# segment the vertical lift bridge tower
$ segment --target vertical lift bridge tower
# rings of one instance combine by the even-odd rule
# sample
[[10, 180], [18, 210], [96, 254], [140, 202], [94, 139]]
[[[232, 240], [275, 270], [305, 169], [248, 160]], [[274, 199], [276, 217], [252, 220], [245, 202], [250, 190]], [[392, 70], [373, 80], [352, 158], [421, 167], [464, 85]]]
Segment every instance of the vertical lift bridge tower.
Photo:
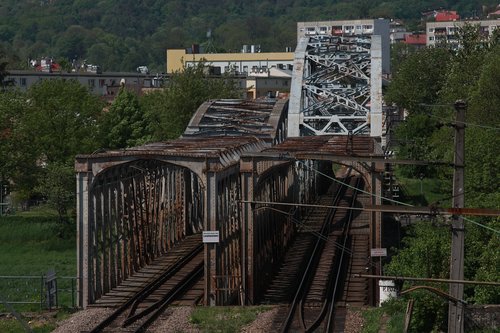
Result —
[[334, 21], [298, 23], [298, 44], [296, 49], [293, 69], [288, 124], [288, 136], [329, 135], [369, 135], [373, 137], [382, 137], [382, 73], [389, 73], [389, 22], [385, 20], [375, 20]]
[[[338, 21], [298, 23], [298, 42], [294, 58], [288, 118], [288, 137], [328, 135], [360, 135], [372, 137], [381, 145], [385, 145], [383, 136], [382, 93], [382, 82], [383, 74], [389, 74], [390, 68], [389, 22], [385, 20], [357, 20], [353, 21]], [[376, 173], [383, 171], [383, 166], [372, 163], [369, 167], [370, 189], [372, 194], [371, 205], [381, 205], [381, 182]], [[382, 248], [382, 216], [380, 212], [373, 212], [371, 218], [372, 224], [370, 242], [370, 248]], [[376, 272], [381, 273], [381, 261]], [[378, 150], [383, 152], [380, 145]], [[378, 298], [376, 291], [374, 297]]]

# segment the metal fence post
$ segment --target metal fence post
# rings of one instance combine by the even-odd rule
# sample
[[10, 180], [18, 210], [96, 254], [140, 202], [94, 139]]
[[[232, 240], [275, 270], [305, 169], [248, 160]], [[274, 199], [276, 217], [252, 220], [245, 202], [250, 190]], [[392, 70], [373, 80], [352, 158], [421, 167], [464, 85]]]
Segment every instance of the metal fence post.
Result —
[[42, 273], [40, 282], [40, 308], [42, 311], [43, 307], [43, 303], [44, 287], [44, 276]]

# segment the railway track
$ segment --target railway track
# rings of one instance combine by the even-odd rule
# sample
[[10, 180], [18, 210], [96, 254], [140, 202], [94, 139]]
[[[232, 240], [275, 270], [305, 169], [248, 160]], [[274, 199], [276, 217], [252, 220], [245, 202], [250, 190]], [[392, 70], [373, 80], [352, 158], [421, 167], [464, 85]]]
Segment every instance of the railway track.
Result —
[[115, 311], [89, 332], [95, 333], [100, 332], [145, 332], [148, 327], [162, 314], [169, 305], [178, 304], [197, 304], [203, 296], [203, 280], [204, 264], [203, 245], [201, 242], [193, 248], [192, 243], [184, 245], [190, 248], [189, 252], [181, 248], [179, 252], [185, 254], [172, 264], [161, 274], [160, 274], [137, 292], [128, 298], [124, 303], [117, 307]]
[[[294, 296], [290, 301], [290, 293], [281, 300], [288, 300], [289, 306], [287, 311], [279, 313], [273, 327], [282, 332], [343, 332], [346, 313], [346, 304], [366, 304], [366, 283], [357, 281], [351, 283], [348, 275], [366, 267], [366, 253], [369, 245], [367, 235], [360, 234], [352, 235], [351, 228], [353, 218], [353, 210], [348, 209], [357, 203], [356, 196], [357, 192], [354, 188], [362, 187], [362, 181], [356, 177], [350, 177], [348, 181], [351, 185], [338, 187], [334, 196], [325, 196], [324, 200], [328, 200], [329, 205], [341, 207], [336, 209], [316, 210], [315, 217], [305, 222], [309, 228], [305, 228], [310, 235], [302, 240], [298, 240], [299, 244], [304, 242], [303, 248], [307, 248], [306, 257], [302, 257], [300, 265], [304, 268], [300, 275], [295, 274], [295, 280], [300, 282], [294, 290]], [[266, 295], [267, 301], [276, 300], [281, 281], [279, 275]], [[282, 270], [286, 272], [290, 270], [286, 264]], [[281, 285], [283, 290], [290, 287]]]

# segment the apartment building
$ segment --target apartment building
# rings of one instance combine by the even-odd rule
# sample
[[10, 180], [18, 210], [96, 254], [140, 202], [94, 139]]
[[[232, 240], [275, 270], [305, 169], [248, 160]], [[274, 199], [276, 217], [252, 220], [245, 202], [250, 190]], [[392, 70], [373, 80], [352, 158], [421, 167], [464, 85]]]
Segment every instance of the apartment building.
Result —
[[382, 57], [382, 65], [383, 73], [388, 74], [390, 73], [390, 21], [386, 19], [362, 19], [358, 20], [345, 20], [327, 21], [305, 22], [297, 22], [297, 42], [303, 37], [315, 35], [324, 35], [331, 34], [336, 36], [353, 37], [359, 37], [375, 35], [381, 35]]
[[144, 90], [156, 88], [162, 86], [167, 77], [162, 75], [152, 75], [143, 73], [125, 72], [106, 72], [102, 73], [86, 72], [58, 72], [27, 70], [9, 70], [4, 82], [9, 86], [16, 87], [22, 91], [26, 91], [31, 86], [43, 80], [61, 79], [66, 80], [76, 80], [82, 85], [87, 87], [91, 93], [101, 96], [106, 100], [113, 100], [122, 84], [128, 89], [137, 93], [141, 94]]
[[[256, 48], [252, 48], [253, 52], [227, 53], [190, 53], [185, 49], [168, 49], [166, 52], [166, 70], [167, 74], [181, 70], [186, 67], [193, 66], [203, 61], [210, 69], [210, 74], [219, 75], [227, 73], [234, 75], [250, 75], [254, 73], [266, 73], [272, 68], [277, 68], [283, 70], [288, 70], [291, 74], [294, 56], [294, 52], [265, 52], [267, 53], [255, 52]], [[247, 51], [244, 47], [242, 51]]]
[[434, 46], [445, 43], [458, 46], [458, 39], [457, 35], [459, 28], [464, 26], [466, 23], [480, 26], [480, 30], [484, 37], [488, 37], [492, 35], [494, 30], [500, 27], [500, 20], [484, 20], [462, 21], [452, 21], [430, 22], [426, 22], [426, 33], [427, 35], [426, 46]]

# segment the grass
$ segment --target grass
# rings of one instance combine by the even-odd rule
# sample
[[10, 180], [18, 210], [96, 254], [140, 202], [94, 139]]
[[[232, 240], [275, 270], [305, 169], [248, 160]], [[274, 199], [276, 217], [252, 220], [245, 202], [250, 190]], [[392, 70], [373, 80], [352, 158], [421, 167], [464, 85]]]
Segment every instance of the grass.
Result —
[[364, 320], [364, 324], [363, 328], [362, 333], [376, 333], [379, 331], [381, 324], [381, 319], [384, 312], [382, 308], [372, 308], [365, 310], [362, 312]]
[[399, 174], [397, 174], [397, 181], [404, 189], [407, 202], [416, 205], [427, 205], [440, 202], [440, 206], [450, 206], [450, 198], [452, 189], [446, 190], [446, 184], [439, 179], [434, 179], [424, 178], [421, 180], [417, 178], [407, 178], [403, 177]]
[[383, 304], [382, 307], [372, 308], [367, 309], [362, 312], [365, 321], [363, 328], [362, 333], [378, 333], [381, 327], [382, 318], [384, 315], [389, 318], [386, 323], [386, 332], [391, 333], [398, 333], [403, 332], [404, 326], [406, 303], [401, 300], [393, 300]]
[[261, 306], [256, 306], [254, 307], [197, 307], [193, 312], [191, 316], [191, 322], [194, 324], [204, 332], [218, 332], [223, 333], [240, 332], [241, 328], [255, 320], [255, 319], [259, 313], [269, 310], [269, 307]]
[[[67, 318], [73, 313], [64, 309], [56, 312], [46, 312], [28, 313], [24, 314], [23, 319], [29, 326], [34, 333], [45, 333], [52, 332], [57, 326], [57, 322]], [[5, 333], [24, 333], [25, 330], [22, 324], [9, 315], [4, 317], [0, 317], [0, 332]]]
[[[0, 278], [0, 296], [8, 300], [40, 302], [41, 294], [41, 276], [46, 274], [49, 269], [54, 269], [58, 276], [58, 289], [71, 289], [71, 280], [59, 279], [63, 276], [76, 276], [76, 243], [74, 236], [67, 239], [57, 238], [58, 230], [57, 220], [48, 210], [43, 212], [20, 214], [0, 218], [0, 276], [35, 276], [36, 278], [11, 279], [5, 278]], [[40, 305], [14, 305], [18, 311], [33, 311], [40, 310]], [[71, 296], [68, 292], [60, 294], [59, 302], [71, 306]], [[0, 306], [0, 311], [7, 310]]]

